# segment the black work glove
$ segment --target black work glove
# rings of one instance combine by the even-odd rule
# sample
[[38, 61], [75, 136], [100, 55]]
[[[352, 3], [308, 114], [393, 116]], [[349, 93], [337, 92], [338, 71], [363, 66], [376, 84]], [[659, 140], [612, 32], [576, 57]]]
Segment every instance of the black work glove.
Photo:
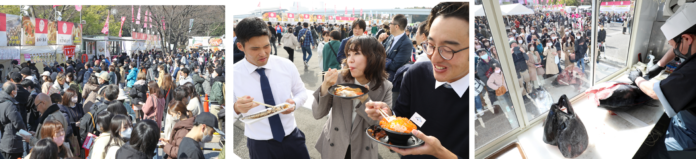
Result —
[[650, 79], [658, 75], [661, 71], [665, 69], [665, 67], [662, 67], [656, 64], [657, 65], [653, 65], [650, 69], [649, 67], [648, 72], [646, 75], [647, 78], [644, 79], [647, 79], [645, 80]]
[[628, 76], [628, 77], [632, 83], [635, 83], [636, 78], [642, 76], [643, 76], [642, 71], [638, 70], [640, 69], [635, 69], [635, 70], [630, 72]]

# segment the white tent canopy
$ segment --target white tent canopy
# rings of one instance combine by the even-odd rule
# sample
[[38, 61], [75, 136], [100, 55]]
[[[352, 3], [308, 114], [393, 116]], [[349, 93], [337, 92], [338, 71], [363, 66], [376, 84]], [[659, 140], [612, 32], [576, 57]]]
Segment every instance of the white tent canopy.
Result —
[[503, 15], [519, 15], [530, 14], [534, 14], [534, 11], [531, 9], [524, 6], [520, 4], [509, 4], [507, 5], [501, 5], [501, 11]]
[[589, 9], [592, 7], [589, 5], [581, 5], [583, 6], [579, 6], [578, 9]]
[[474, 13], [476, 13], [473, 15], [478, 16], [485, 16], [484, 7], [483, 9], [482, 5], [474, 5], [473, 8]]

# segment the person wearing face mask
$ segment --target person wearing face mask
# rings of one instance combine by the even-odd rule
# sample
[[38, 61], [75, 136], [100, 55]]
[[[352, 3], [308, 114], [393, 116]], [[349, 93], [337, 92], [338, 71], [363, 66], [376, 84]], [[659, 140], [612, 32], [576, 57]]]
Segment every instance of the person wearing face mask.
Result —
[[599, 62], [600, 58], [600, 53], [605, 51], [605, 45], [606, 35], [606, 30], [604, 29], [604, 25], [599, 24], [600, 28], [600, 29], [597, 35], [597, 42], [600, 43], [599, 46], [599, 51], [597, 53], [597, 63]]
[[629, 79], [633, 82], [646, 94], [652, 98], [660, 101], [663, 107], [665, 112], [671, 121], [663, 138], [659, 139], [653, 149], [653, 158], [665, 156], [668, 151], [683, 151], [693, 149], [696, 145], [693, 144], [696, 139], [691, 133], [696, 127], [694, 123], [696, 119], [695, 113], [696, 109], [693, 105], [693, 99], [696, 95], [693, 83], [694, 79], [693, 75], [695, 66], [694, 57], [693, 53], [696, 52], [696, 34], [696, 21], [692, 15], [696, 14], [696, 4], [692, 3], [688, 3], [679, 7], [679, 10], [666, 21], [661, 28], [662, 32], [670, 45], [672, 54], [668, 53], [662, 58], [669, 56], [676, 56], [681, 63], [671, 74], [661, 81], [653, 80], [648, 81], [652, 76], [656, 76], [659, 72], [653, 75], [652, 68], [648, 74], [644, 78], [642, 73], [637, 70], [629, 73]]
[[216, 117], [212, 114], [205, 112], [197, 116], [194, 121], [194, 127], [186, 135], [180, 142], [179, 151], [176, 158], [201, 159], [205, 159], [205, 158], [201, 149], [202, 148], [201, 143], [211, 142], [214, 132], [219, 132], [217, 133], [224, 134], [218, 128], [218, 122]]
[[17, 107], [16, 103], [18, 103], [15, 99], [17, 95], [18, 91], [17, 86], [13, 83], [9, 82], [5, 82], [0, 93], [0, 125], [0, 129], [2, 133], [2, 137], [0, 140], [0, 151], [4, 158], [17, 158], [21, 157], [24, 150], [22, 146], [22, 139], [15, 134], [20, 130], [27, 130], [25, 123], [19, 111], [17, 111]]
[[144, 114], [144, 119], [148, 119], [156, 121], [158, 125], [158, 127], [162, 127], [161, 122], [163, 118], [163, 115], [165, 103], [165, 96], [161, 91], [159, 87], [156, 83], [155, 81], [150, 81], [147, 85], [147, 87], [150, 93], [146, 100], [144, 105], [142, 106], [142, 110]]
[[[561, 69], [560, 64], [560, 57], [558, 53], [556, 51], [555, 45], [549, 41], [546, 44], [546, 49], [544, 49], [543, 54], [546, 58], [545, 66], [545, 75], [546, 79], [547, 77], [555, 75], [559, 73]], [[556, 67], [551, 67], [555, 65]]]
[[[167, 112], [169, 112], [165, 114], [164, 130], [164, 134], [170, 134], [172, 133], [173, 128], [178, 119], [177, 117], [182, 115], [179, 114], [173, 113], [171, 112], [177, 109], [174, 108], [179, 105], [176, 104], [183, 104], [185, 109], [189, 102], [189, 96], [186, 91], [183, 87], [178, 87], [171, 91], [173, 95], [173, 100], [170, 101], [167, 106]], [[171, 140], [171, 136], [169, 135], [165, 135], [163, 138], [167, 140]], [[189, 114], [185, 113], [183, 114], [187, 115]]]
[[174, 118], [173, 122], [175, 123], [172, 130], [169, 134], [165, 133], [166, 138], [159, 138], [164, 144], [163, 152], [168, 155], [167, 159], [176, 159], [179, 151], [179, 147], [181, 143], [181, 141], [189, 132], [194, 127], [194, 123], [196, 116], [192, 115], [188, 115], [188, 111], [186, 107], [183, 103], [184, 102], [176, 101], [169, 106], [168, 115]]
[[[478, 77], [478, 79], [485, 83], [489, 80], [489, 76], [495, 71], [492, 66], [495, 63], [499, 63], [495, 58], [491, 57], [487, 51], [483, 50], [478, 50], [477, 52], [481, 60], [477, 64], [475, 68], [476, 68], [476, 73]], [[485, 92], [487, 92], [490, 103], [493, 103], [497, 101], [497, 99], [495, 95], [495, 89], [489, 89], [488, 87], [484, 87], [485, 90], [484, 93], [478, 94], [482, 97], [486, 95]]]
[[108, 149], [104, 152], [104, 159], [115, 159], [117, 151], [124, 145], [126, 144], [131, 137], [132, 129], [132, 124], [128, 116], [122, 114], [118, 114], [113, 116], [112, 120], [109, 126], [110, 132], [109, 131], [110, 136], [106, 145]]
[[[63, 130], [64, 128], [59, 121], [54, 119], [50, 119], [43, 124], [41, 128], [42, 131], [40, 135], [41, 139], [51, 139], [52, 142], [56, 144], [57, 148], [57, 153], [55, 157], [60, 158], [67, 158], [76, 157], [74, 153], [71, 152], [69, 147], [65, 143], [65, 139], [64, 141], [65, 134]], [[41, 155], [39, 154], [32, 153], [28, 155], [23, 158], [32, 158], [33, 155]]]
[[95, 139], [93, 144], [90, 147], [90, 152], [88, 156], [92, 159], [104, 159], [110, 142], [112, 137], [111, 125], [112, 119], [114, 115], [112, 112], [107, 111], [103, 111], [98, 113], [95, 117], [98, 132], [101, 132], [99, 136]]
[[[74, 89], [68, 88], [63, 95], [59, 105], [61, 112], [67, 115], [66, 119], [69, 124], [69, 131], [73, 131], [67, 135], [66, 139], [67, 139], [74, 150], [79, 150], [81, 144], [76, 136], [79, 135], [79, 126], [78, 128], [80, 118], [85, 114], [82, 109], [82, 105], [77, 103], [78, 102], [77, 93]], [[75, 154], [79, 153], [79, 151], [76, 151]]]

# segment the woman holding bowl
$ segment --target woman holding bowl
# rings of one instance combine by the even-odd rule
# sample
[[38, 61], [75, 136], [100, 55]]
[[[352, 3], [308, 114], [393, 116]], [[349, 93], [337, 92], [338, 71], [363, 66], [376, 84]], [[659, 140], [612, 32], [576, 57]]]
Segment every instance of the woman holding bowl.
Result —
[[[346, 58], [343, 63], [348, 69], [341, 70], [331, 69], [326, 72], [322, 86], [313, 94], [315, 100], [312, 107], [314, 119], [319, 119], [327, 115], [331, 112], [331, 115], [324, 126], [322, 133], [315, 147], [321, 154], [322, 158], [347, 158], [376, 159], [378, 156], [377, 143], [372, 141], [363, 130], [373, 125], [377, 125], [379, 121], [373, 120], [363, 111], [365, 108], [364, 104], [370, 100], [379, 101], [383, 101], [390, 105], [392, 104], [392, 83], [387, 80], [388, 75], [385, 71], [385, 66], [386, 60], [384, 47], [375, 38], [368, 36], [358, 36], [350, 39], [346, 44], [345, 50], [346, 54]], [[330, 95], [329, 87], [339, 84], [355, 84], [363, 86], [370, 90], [366, 95], [353, 99], [345, 99]]]

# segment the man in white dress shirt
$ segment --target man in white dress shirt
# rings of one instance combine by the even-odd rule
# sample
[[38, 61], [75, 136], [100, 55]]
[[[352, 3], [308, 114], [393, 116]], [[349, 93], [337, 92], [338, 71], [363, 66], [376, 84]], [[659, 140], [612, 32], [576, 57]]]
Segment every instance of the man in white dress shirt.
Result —
[[[261, 106], [253, 101], [261, 102], [271, 105], [278, 105], [284, 103], [294, 104], [301, 107], [307, 98], [307, 94], [298, 71], [293, 63], [287, 59], [274, 56], [270, 56], [270, 34], [266, 25], [260, 18], [252, 17], [241, 20], [235, 29], [237, 36], [237, 47], [245, 53], [245, 58], [234, 65], [234, 95], [233, 99], [235, 103], [233, 107], [235, 112], [233, 115], [235, 119], [240, 115], [242, 116], [264, 111], [267, 107]], [[293, 112], [295, 107], [281, 113], [250, 124], [245, 124], [245, 136], [247, 136], [247, 145], [249, 149], [250, 158], [255, 159], [284, 158], [293, 158], [308, 159], [309, 155], [306, 147], [304, 133], [298, 129]]]

